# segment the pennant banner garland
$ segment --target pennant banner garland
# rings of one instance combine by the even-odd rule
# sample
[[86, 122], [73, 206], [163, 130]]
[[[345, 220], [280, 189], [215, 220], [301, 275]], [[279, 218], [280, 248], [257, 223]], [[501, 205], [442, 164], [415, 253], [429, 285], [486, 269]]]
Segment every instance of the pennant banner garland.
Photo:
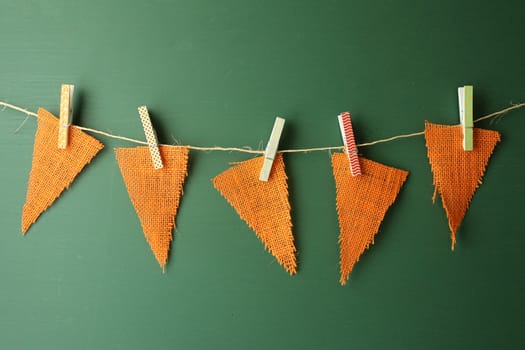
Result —
[[160, 169], [154, 169], [149, 147], [123, 148], [115, 149], [116, 157], [127, 191], [141, 223], [146, 239], [160, 266], [164, 270], [168, 257], [168, 253], [172, 239], [172, 231], [175, 227], [175, 216], [179, 206], [184, 181], [187, 175], [187, 161], [189, 152], [187, 147], [170, 147], [160, 146], [159, 150], [164, 166]]
[[440, 194], [448, 219], [451, 232], [452, 250], [454, 250], [456, 239], [456, 233], [465, 215], [475, 191], [480, 184], [490, 157], [496, 145], [500, 140], [500, 134], [495, 131], [474, 128], [474, 138], [475, 146], [472, 151], [464, 151], [462, 146], [463, 134], [460, 126], [450, 126], [434, 124], [425, 122], [425, 137], [428, 155], [434, 179], [435, 190], [433, 200], [435, 200], [436, 192]]
[[[21, 230], [24, 235], [42, 213], [51, 205], [104, 146], [84, 130], [115, 138], [147, 145], [131, 148], [115, 148], [115, 156], [126, 188], [141, 225], [145, 237], [160, 267], [164, 270], [167, 263], [176, 217], [183, 191], [183, 185], [187, 175], [189, 150], [224, 150], [260, 154], [265, 152], [234, 148], [160, 145], [158, 149], [163, 166], [157, 169], [153, 165], [150, 143], [77, 126], [68, 126], [69, 140], [65, 149], [58, 149], [57, 142], [59, 127], [58, 119], [41, 107], [37, 114], [0, 101], [0, 105], [37, 117], [38, 123], [26, 199], [22, 212]], [[260, 156], [238, 163], [212, 179], [212, 184], [254, 232], [264, 246], [291, 276], [297, 272], [296, 250], [292, 228], [291, 209], [288, 197], [288, 185], [282, 153], [330, 150], [340, 150], [345, 147], [324, 147], [309, 149], [279, 151], [275, 157], [267, 157], [267, 162], [273, 162], [268, 181], [258, 179], [266, 157]], [[346, 153], [337, 152], [332, 154], [331, 161], [335, 185], [335, 196], [339, 226], [340, 266], [340, 284], [345, 285], [352, 270], [365, 250], [370, 247], [388, 210], [395, 200], [408, 176], [408, 172], [353, 155], [362, 173], [352, 174]], [[407, 135], [401, 135], [356, 146], [366, 146], [401, 138], [424, 135], [435, 188], [433, 200], [439, 192], [448, 219], [453, 251], [455, 246], [457, 232], [475, 192], [481, 181], [496, 144], [500, 141], [500, 134], [496, 131], [473, 128], [473, 150], [463, 150], [463, 129], [462, 125], [448, 126], [426, 122], [424, 131]], [[474, 122], [497, 116], [514, 109], [525, 107], [525, 103], [516, 105], [478, 119]]]
[[259, 157], [242, 162], [219, 175], [213, 179], [213, 185], [226, 199], [239, 215], [257, 235], [267, 249], [285, 269], [291, 275], [295, 274], [297, 267], [295, 253], [296, 249], [293, 240], [287, 181], [282, 154], [278, 154], [275, 158], [268, 182], [259, 180], [259, 173], [264, 161], [264, 157]]
[[332, 165], [336, 188], [336, 200], [340, 231], [339, 241], [340, 249], [340, 284], [345, 285], [354, 265], [365, 250], [372, 244], [387, 210], [394, 202], [400, 190], [408, 175], [407, 171], [392, 168], [361, 157], [359, 160], [362, 174], [358, 176], [351, 176], [349, 158], [343, 153], [333, 153], [332, 158]]
[[103, 147], [103, 144], [91, 136], [76, 128], [71, 128], [67, 149], [61, 149], [57, 148], [58, 138], [58, 119], [45, 109], [39, 108], [38, 113], [38, 124], [35, 138], [31, 172], [30, 172], [26, 199], [22, 213], [22, 234], [26, 233], [30, 227], [38, 218], [60, 195], [71, 184], [75, 178]]

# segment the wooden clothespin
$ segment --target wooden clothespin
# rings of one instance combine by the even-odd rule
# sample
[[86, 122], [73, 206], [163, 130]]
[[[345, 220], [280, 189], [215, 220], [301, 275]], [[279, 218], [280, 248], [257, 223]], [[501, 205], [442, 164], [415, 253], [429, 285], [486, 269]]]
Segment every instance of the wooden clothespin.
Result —
[[73, 103], [74, 85], [66, 84], [61, 84], [60, 105], [59, 129], [58, 134], [58, 149], [66, 149], [68, 144], [68, 140], [69, 128], [72, 123], [73, 107]]
[[349, 159], [350, 165], [350, 169], [353, 176], [361, 175], [361, 171], [358, 156], [356, 144], [351, 121], [351, 116], [349, 112], [342, 112], [338, 117], [339, 124], [341, 132], [347, 155]]
[[278, 117], [276, 117], [274, 124], [264, 155], [264, 162], [260, 174], [259, 181], [268, 181], [271, 171], [274, 159], [277, 152], [280, 137], [285, 123], [285, 119]]
[[151, 120], [146, 106], [139, 106], [138, 109], [139, 114], [143, 127], [149, 148], [151, 155], [153, 163], [155, 169], [159, 169], [163, 168], [163, 164], [158, 145], [156, 134], [152, 126]]
[[458, 88], [458, 97], [459, 103], [460, 121], [463, 132], [463, 149], [466, 151], [473, 151], [473, 86], [464, 86]]

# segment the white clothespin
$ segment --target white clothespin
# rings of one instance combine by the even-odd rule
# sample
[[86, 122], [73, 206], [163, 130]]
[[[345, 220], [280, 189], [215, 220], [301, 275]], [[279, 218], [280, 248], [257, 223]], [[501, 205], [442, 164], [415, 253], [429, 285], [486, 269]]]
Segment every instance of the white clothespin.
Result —
[[349, 112], [342, 112], [338, 117], [339, 124], [343, 140], [346, 150], [347, 155], [349, 159], [350, 165], [350, 169], [353, 176], [357, 176], [362, 174], [361, 171], [358, 157], [357, 148], [353, 131], [351, 120], [351, 116]]
[[58, 148], [63, 149], [67, 148], [68, 142], [69, 127], [72, 123], [73, 107], [73, 103], [74, 85], [66, 84], [61, 84], [60, 105], [59, 129], [58, 134]]
[[464, 86], [458, 88], [458, 97], [459, 103], [460, 121], [463, 132], [463, 149], [466, 151], [473, 151], [473, 86]]
[[285, 123], [285, 119], [278, 117], [276, 117], [274, 125], [264, 155], [264, 162], [260, 174], [259, 181], [268, 181], [271, 171], [274, 159], [277, 152], [280, 137]]
[[158, 146], [158, 143], [156, 135], [151, 123], [150, 117], [146, 106], [139, 106], [138, 109], [139, 114], [143, 127], [149, 148], [153, 162], [154, 168], [159, 169], [163, 168], [162, 160]]

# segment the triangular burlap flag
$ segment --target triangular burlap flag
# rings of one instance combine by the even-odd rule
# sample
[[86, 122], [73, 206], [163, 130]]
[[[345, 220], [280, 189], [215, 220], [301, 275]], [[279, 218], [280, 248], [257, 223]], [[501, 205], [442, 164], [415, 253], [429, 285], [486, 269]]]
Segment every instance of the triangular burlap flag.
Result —
[[340, 284], [345, 285], [355, 264], [366, 249], [374, 242], [374, 238], [388, 209], [392, 205], [408, 175], [407, 171], [386, 166], [361, 157], [359, 158], [362, 174], [358, 176], [352, 176], [348, 158], [345, 153], [333, 153], [332, 158], [332, 164], [336, 187], [336, 199], [340, 231], [339, 241], [340, 249]]
[[480, 184], [490, 157], [496, 145], [500, 140], [500, 134], [496, 131], [474, 128], [474, 149], [470, 151], [464, 151], [462, 146], [463, 134], [461, 125], [452, 126], [442, 125], [425, 122], [425, 137], [428, 155], [433, 175], [435, 189], [433, 200], [435, 200], [436, 192], [440, 194], [448, 219], [451, 232], [452, 246], [453, 251], [456, 240], [456, 233], [465, 215], [471, 200], [477, 188]]
[[24, 235], [29, 228], [38, 218], [60, 195], [73, 181], [82, 170], [104, 146], [99, 141], [75, 127], [69, 127], [69, 143], [66, 149], [58, 149], [58, 119], [45, 109], [39, 108], [38, 113], [38, 125], [35, 138], [31, 172], [30, 173], [26, 201], [23, 208], [21, 228]]
[[172, 237], [172, 230], [176, 227], [175, 218], [183, 191], [183, 184], [187, 175], [187, 163], [189, 148], [180, 146], [160, 146], [159, 148], [164, 167], [160, 169], [154, 169], [151, 155], [148, 147], [122, 148], [115, 149], [117, 161], [130, 198], [141, 223], [144, 234], [160, 266], [164, 269], [168, 259], [168, 254]]
[[259, 239], [263, 242], [266, 249], [274, 255], [277, 260], [291, 275], [295, 274], [297, 269], [294, 240], [293, 238], [287, 182], [282, 155], [278, 154], [274, 161], [269, 180], [267, 182], [259, 180], [259, 174], [265, 157], [259, 157], [242, 162], [217, 176], [212, 180], [214, 186], [234, 208], [240, 216], [256, 234]]

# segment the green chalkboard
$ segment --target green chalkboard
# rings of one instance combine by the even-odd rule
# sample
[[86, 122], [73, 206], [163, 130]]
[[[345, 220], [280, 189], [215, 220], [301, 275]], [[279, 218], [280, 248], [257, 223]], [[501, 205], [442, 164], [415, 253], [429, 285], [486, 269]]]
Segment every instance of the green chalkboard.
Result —
[[[502, 137], [460, 229], [455, 252], [451, 252], [448, 224], [440, 200], [432, 204], [433, 184], [423, 136], [359, 149], [364, 157], [411, 172], [406, 184], [385, 218], [373, 247], [362, 256], [345, 287], [339, 285], [337, 213], [329, 152], [285, 155], [299, 265], [298, 274], [290, 278], [209, 181], [234, 163], [253, 157], [245, 153], [190, 152], [189, 169], [166, 273], [162, 273], [147, 244], [116, 164], [113, 148], [135, 145], [97, 135], [106, 147], [24, 237], [20, 233], [20, 219], [31, 162], [36, 121], [18, 112], [7, 109], [0, 112], [0, 349], [520, 349], [524, 347], [525, 229], [523, 218], [525, 137], [525, 109], [477, 125], [501, 132]], [[446, 124], [458, 124], [457, 86], [473, 84], [475, 118], [525, 100], [524, 1], [274, 1], [207, 0], [93, 1], [2, 1], [0, 13], [0, 99], [36, 111], [39, 105], [58, 115], [60, 83], [76, 84], [75, 124], [136, 138], [144, 139], [136, 107], [147, 104], [161, 143], [260, 148], [267, 141], [275, 116], [287, 118], [280, 148], [298, 148], [342, 145], [336, 115], [342, 111], [351, 110], [358, 143], [423, 130], [425, 120]]]

